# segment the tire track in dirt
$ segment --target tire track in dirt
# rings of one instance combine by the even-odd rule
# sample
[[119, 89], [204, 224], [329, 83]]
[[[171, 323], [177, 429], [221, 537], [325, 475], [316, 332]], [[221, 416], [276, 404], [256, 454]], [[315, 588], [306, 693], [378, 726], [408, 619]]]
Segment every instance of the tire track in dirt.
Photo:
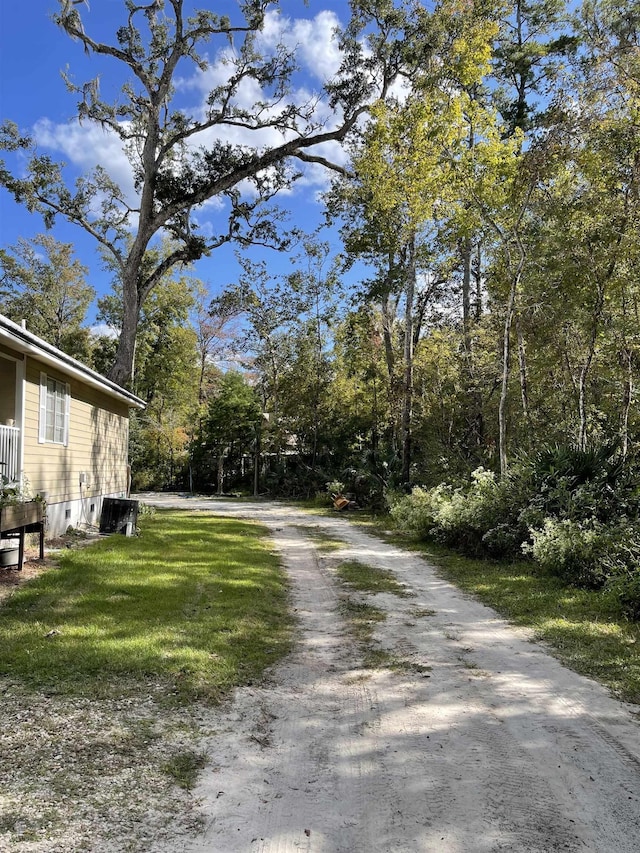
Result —
[[[274, 543], [283, 552], [292, 583], [293, 602], [300, 629], [300, 639], [292, 656], [274, 675], [275, 687], [238, 691], [233, 709], [243, 708], [244, 738], [236, 747], [245, 753], [241, 771], [227, 772], [225, 781], [218, 770], [211, 775], [217, 787], [231, 789], [212, 803], [205, 836], [188, 849], [272, 853], [294, 850], [373, 850], [377, 842], [376, 813], [365, 819], [369, 803], [384, 800], [383, 782], [377, 766], [376, 731], [380, 722], [376, 694], [367, 683], [351, 676], [355, 653], [352, 643], [345, 641], [343, 627], [336, 628], [339, 597], [330, 574], [319, 567], [312, 545], [293, 527], [275, 531]], [[231, 771], [233, 762], [227, 762], [227, 771]]]
[[[223, 712], [215, 712], [219, 733], [207, 746], [212, 762], [197, 793], [207, 826], [200, 837], [179, 850], [237, 853], [348, 853], [435, 851], [441, 853], [588, 851], [600, 853], [635, 853], [640, 847], [640, 729], [629, 708], [611, 699], [603, 688], [563, 667], [523, 633], [440, 578], [423, 559], [375, 539], [341, 518], [315, 518], [281, 506], [204, 504], [201, 508], [252, 517], [270, 525], [291, 581], [300, 638], [293, 653], [273, 674], [272, 685], [238, 691], [234, 702]], [[425, 674], [364, 669], [340, 615], [341, 588], [333, 573], [337, 559], [356, 560], [391, 570], [414, 595], [410, 599], [380, 594], [370, 598], [388, 617], [375, 625], [374, 641], [397, 657], [432, 668]], [[312, 525], [347, 544], [337, 556], [317, 556], [314, 542], [295, 525]]]
[[[491, 611], [448, 586], [425, 580], [424, 562], [386, 545], [372, 555], [369, 542], [355, 533], [347, 537], [363, 550], [367, 562], [396, 570], [397, 576], [417, 592], [417, 610], [426, 599], [439, 610], [430, 623], [443, 631], [449, 645], [420, 640], [420, 632], [412, 632], [412, 644], [425, 652], [440, 649], [443, 665], [454, 653], [463, 669], [470, 665], [467, 681], [477, 688], [464, 693], [480, 693], [482, 713], [476, 715], [470, 732], [475, 743], [489, 743], [483, 762], [483, 774], [476, 786], [476, 799], [486, 791], [492, 792], [486, 812], [504, 823], [501, 813], [520, 815], [520, 828], [530, 827], [531, 835], [512, 838], [506, 849], [570, 849], [631, 850], [638, 847], [640, 815], [638, 803], [638, 728], [622, 705], [611, 700], [599, 686], [567, 670], [502, 622]], [[556, 734], [553, 744], [539, 731], [552, 720]], [[501, 730], [477, 724], [488, 719], [498, 720]], [[464, 849], [481, 849], [478, 838]], [[467, 711], [472, 704], [474, 695], [466, 695]], [[579, 702], [563, 697], [565, 692], [583, 700]], [[496, 841], [489, 849], [501, 849], [502, 842]], [[601, 718], [596, 720], [590, 709], [596, 708]], [[439, 700], [447, 693], [442, 682]], [[465, 771], [467, 785], [471, 774]], [[520, 752], [521, 761], [513, 763]]]

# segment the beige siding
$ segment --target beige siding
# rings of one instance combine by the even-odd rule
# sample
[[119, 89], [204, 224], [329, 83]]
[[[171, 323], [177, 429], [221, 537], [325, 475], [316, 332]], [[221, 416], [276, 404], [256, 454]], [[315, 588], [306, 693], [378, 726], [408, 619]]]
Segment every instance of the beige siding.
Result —
[[[49, 502], [54, 503], [99, 495], [125, 493], [127, 488], [128, 405], [57, 371], [40, 364], [31, 356], [27, 360], [24, 435], [24, 471], [32, 492], [47, 492]], [[39, 443], [39, 404], [41, 371], [63, 382], [69, 382], [71, 394], [69, 439], [67, 447], [51, 443]], [[81, 473], [86, 474], [88, 485], [79, 486]]]

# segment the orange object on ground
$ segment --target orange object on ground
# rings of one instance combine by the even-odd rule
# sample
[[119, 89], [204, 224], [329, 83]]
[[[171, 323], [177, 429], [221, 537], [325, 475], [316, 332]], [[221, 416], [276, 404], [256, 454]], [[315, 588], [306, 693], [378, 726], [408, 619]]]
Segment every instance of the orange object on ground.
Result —
[[350, 501], [341, 494], [333, 495], [333, 502], [335, 508], [341, 511], [345, 509], [350, 505]]

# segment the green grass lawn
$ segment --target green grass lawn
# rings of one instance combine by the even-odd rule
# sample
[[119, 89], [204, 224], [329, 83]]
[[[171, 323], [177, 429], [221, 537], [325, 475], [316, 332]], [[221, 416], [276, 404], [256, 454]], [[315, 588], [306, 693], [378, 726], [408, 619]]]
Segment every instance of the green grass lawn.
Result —
[[217, 701], [233, 687], [256, 679], [289, 649], [291, 625], [287, 610], [287, 590], [284, 575], [262, 528], [249, 522], [218, 518], [197, 512], [161, 512], [141, 519], [141, 537], [112, 536], [93, 545], [63, 553], [58, 566], [17, 591], [0, 609], [0, 675], [11, 682], [55, 693], [94, 695], [124, 695], [144, 689], [145, 683], [173, 699], [205, 698]]

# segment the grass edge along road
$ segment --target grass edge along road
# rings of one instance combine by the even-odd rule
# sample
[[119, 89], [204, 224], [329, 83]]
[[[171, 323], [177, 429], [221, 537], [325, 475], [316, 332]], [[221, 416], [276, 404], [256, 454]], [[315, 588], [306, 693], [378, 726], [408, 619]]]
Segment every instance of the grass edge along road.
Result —
[[62, 553], [59, 564], [13, 594], [0, 609], [0, 676], [9, 682], [55, 694], [110, 696], [138, 690], [141, 683], [156, 685], [160, 694], [179, 703], [195, 698], [218, 701], [236, 686], [252, 682], [290, 649], [291, 629], [285, 575], [262, 527], [249, 521], [215, 517], [203, 512], [161, 511], [142, 518], [140, 538], [113, 536], [87, 547]]
[[393, 520], [387, 516], [373, 516], [363, 512], [345, 517], [365, 530], [396, 546], [409, 549], [420, 554], [446, 579], [492, 608], [516, 625], [531, 630], [535, 639], [543, 642], [550, 653], [568, 667], [603, 684], [619, 699], [640, 705], [640, 623], [631, 621], [620, 614], [613, 599], [599, 591], [580, 589], [565, 584], [558, 578], [544, 573], [530, 561], [506, 562], [468, 558], [437, 544], [423, 541], [393, 529]]

